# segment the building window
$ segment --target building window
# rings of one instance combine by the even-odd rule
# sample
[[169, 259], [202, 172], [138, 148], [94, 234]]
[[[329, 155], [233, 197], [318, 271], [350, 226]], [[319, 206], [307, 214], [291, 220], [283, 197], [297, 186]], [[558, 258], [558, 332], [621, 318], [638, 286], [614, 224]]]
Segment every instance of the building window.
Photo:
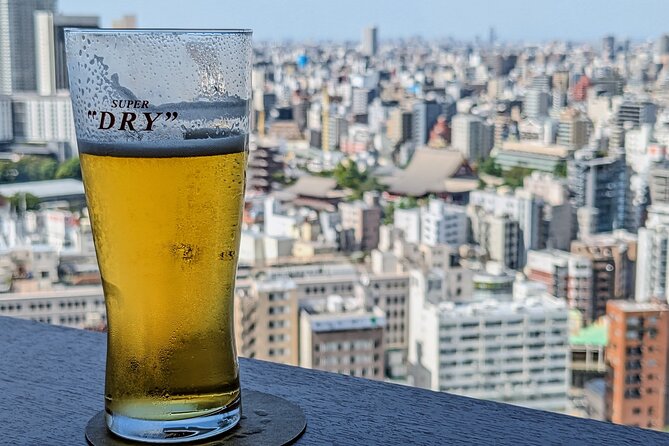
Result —
[[632, 411], [634, 415], [639, 415], [641, 412], [641, 408], [637, 407], [634, 407]]

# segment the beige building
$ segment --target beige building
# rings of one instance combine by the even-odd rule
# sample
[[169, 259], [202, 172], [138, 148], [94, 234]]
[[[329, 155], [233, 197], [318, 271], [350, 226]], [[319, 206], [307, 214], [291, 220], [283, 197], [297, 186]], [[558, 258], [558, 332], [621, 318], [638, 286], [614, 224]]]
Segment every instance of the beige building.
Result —
[[235, 330], [237, 350], [240, 355], [253, 358], [293, 365], [298, 365], [298, 310], [297, 287], [293, 280], [288, 278], [275, 280], [261, 280], [249, 279], [238, 282], [235, 294]]
[[306, 306], [300, 313], [300, 366], [349, 375], [380, 380], [384, 379], [383, 331], [386, 321], [382, 311], [377, 308], [370, 310], [363, 309], [355, 299], [345, 299], [338, 296], [332, 296], [320, 305]]

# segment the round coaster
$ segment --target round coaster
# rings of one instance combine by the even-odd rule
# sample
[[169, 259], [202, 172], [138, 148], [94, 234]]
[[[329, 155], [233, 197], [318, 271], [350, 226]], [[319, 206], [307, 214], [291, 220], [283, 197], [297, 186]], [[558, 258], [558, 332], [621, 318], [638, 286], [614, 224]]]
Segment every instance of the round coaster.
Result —
[[[237, 426], [218, 437], [192, 442], [175, 444], [211, 446], [248, 446], [255, 445], [280, 446], [292, 444], [304, 431], [306, 427], [306, 419], [304, 413], [300, 407], [282, 398], [265, 393], [247, 390], [242, 390], [242, 414], [241, 419]], [[87, 424], [85, 434], [89, 445], [96, 446], [124, 446], [146, 444], [142, 442], [136, 442], [120, 438], [110, 432], [105, 424], [104, 411], [99, 411]]]

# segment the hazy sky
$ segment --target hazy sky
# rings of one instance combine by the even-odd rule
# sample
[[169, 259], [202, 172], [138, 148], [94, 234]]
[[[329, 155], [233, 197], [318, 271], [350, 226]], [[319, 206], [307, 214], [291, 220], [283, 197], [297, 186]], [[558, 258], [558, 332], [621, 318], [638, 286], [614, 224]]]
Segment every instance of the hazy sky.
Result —
[[534, 41], [555, 39], [588, 40], [598, 39], [606, 33], [637, 39], [655, 38], [662, 33], [669, 32], [669, 0], [236, 0], [58, 0], [60, 10], [65, 13], [101, 15], [103, 26], [109, 26], [112, 19], [128, 13], [136, 14], [141, 27], [242, 28], [252, 28], [256, 39], [341, 39], [358, 40], [363, 27], [372, 24], [379, 26], [380, 37], [403, 37], [419, 35], [426, 37], [454, 37], [460, 39], [487, 38], [489, 26], [494, 26], [500, 40], [525, 40]]

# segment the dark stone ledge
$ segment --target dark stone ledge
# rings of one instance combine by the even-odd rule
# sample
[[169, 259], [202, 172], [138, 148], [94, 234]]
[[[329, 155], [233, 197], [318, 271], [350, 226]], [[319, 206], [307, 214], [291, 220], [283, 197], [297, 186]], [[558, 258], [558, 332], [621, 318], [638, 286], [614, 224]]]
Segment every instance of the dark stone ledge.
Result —
[[[297, 403], [304, 409], [308, 421], [307, 430], [297, 445], [443, 445], [464, 444], [523, 445], [669, 445], [669, 434], [605, 423], [435, 392], [241, 358], [242, 385], [247, 388], [275, 394]], [[103, 408], [103, 387], [105, 348], [105, 335], [0, 317], [0, 445], [84, 445], [84, 428], [89, 418]]]

